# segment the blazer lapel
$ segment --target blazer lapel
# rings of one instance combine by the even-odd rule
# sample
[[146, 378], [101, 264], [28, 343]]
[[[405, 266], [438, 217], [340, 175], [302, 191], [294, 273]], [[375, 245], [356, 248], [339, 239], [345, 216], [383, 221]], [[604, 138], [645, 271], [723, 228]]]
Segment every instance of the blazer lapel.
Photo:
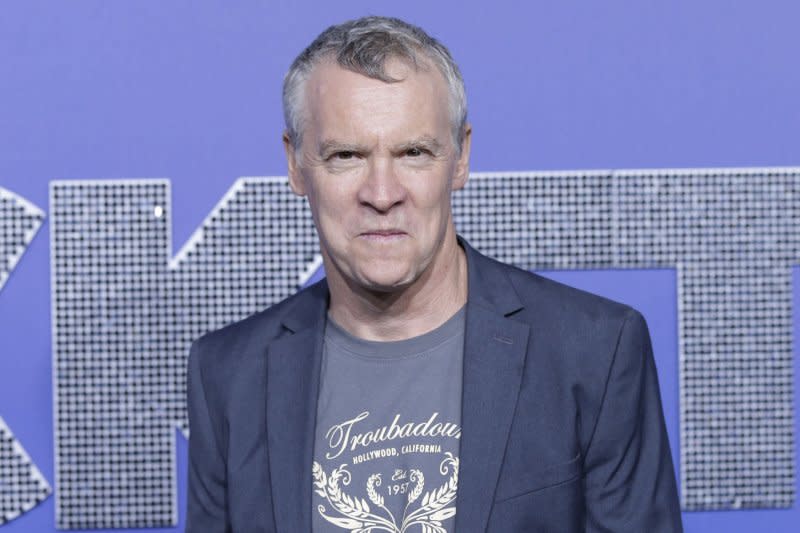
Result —
[[526, 357], [530, 326], [507, 317], [523, 307], [505, 271], [495, 262], [478, 254], [462, 240], [468, 258], [469, 282], [464, 355], [459, 480], [455, 531], [461, 532], [484, 531], [487, 525], [506, 445], [514, 414]]
[[269, 345], [267, 357], [267, 437], [273, 510], [277, 531], [311, 531], [312, 463], [323, 338], [327, 306], [327, 286], [322, 282], [302, 296], [288, 312], [283, 322], [286, 333]]

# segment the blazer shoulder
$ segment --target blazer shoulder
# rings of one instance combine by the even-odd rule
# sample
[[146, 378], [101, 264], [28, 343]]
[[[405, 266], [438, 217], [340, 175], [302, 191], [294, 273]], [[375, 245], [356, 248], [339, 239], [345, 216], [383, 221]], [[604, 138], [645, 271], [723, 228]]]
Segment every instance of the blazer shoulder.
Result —
[[576, 325], [596, 323], [611, 324], [621, 324], [631, 318], [641, 316], [639, 312], [629, 305], [580, 289], [510, 265], [505, 265], [509, 278], [526, 309], [538, 309], [557, 319], [564, 320]]
[[509, 318], [527, 323], [533, 330], [540, 348], [549, 353], [553, 363], [580, 381], [593, 381], [598, 385], [602, 383], [618, 353], [621, 342], [632, 340], [649, 342], [648, 329], [643, 315], [631, 306], [513, 267], [508, 267], [506, 271], [524, 308]]
[[271, 306], [225, 326], [205, 333], [193, 342], [190, 356], [199, 358], [201, 367], [223, 365], [228, 366], [256, 350], [263, 351], [271, 341], [282, 335], [287, 317], [297, 314], [298, 310], [306, 311], [310, 307], [317, 305], [324, 305], [323, 293], [327, 290], [323, 281], [306, 288]]

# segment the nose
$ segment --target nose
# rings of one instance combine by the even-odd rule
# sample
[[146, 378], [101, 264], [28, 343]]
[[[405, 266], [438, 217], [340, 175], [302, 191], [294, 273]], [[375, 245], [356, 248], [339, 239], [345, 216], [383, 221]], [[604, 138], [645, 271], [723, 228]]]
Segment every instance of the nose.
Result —
[[360, 203], [382, 213], [390, 211], [394, 207], [404, 202], [406, 198], [407, 191], [395, 168], [391, 157], [382, 157], [371, 160], [365, 177], [358, 191], [358, 198]]

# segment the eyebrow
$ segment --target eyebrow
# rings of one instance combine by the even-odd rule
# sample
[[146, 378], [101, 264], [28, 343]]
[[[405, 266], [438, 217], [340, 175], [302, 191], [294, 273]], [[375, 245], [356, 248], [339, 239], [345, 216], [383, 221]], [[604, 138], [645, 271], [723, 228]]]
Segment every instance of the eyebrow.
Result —
[[440, 142], [435, 138], [428, 136], [423, 136], [398, 145], [393, 151], [402, 152], [415, 147], [423, 147], [434, 153], [439, 153], [442, 147]]
[[361, 145], [348, 143], [332, 140], [325, 140], [319, 144], [319, 153], [322, 155], [338, 152], [353, 152], [362, 153], [366, 151], [366, 147]]

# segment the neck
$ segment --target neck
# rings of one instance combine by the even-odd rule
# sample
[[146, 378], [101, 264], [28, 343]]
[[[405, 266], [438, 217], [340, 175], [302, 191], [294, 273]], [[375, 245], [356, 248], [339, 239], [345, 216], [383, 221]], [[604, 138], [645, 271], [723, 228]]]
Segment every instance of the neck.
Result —
[[408, 286], [394, 292], [379, 292], [353, 286], [342, 279], [329, 277], [329, 288], [331, 295], [329, 312], [333, 320], [352, 335], [368, 340], [387, 341], [406, 339], [432, 331], [452, 317], [467, 301], [467, 267], [465, 251], [457, 244], [454, 231], [449, 234], [438, 256], [421, 276]]

